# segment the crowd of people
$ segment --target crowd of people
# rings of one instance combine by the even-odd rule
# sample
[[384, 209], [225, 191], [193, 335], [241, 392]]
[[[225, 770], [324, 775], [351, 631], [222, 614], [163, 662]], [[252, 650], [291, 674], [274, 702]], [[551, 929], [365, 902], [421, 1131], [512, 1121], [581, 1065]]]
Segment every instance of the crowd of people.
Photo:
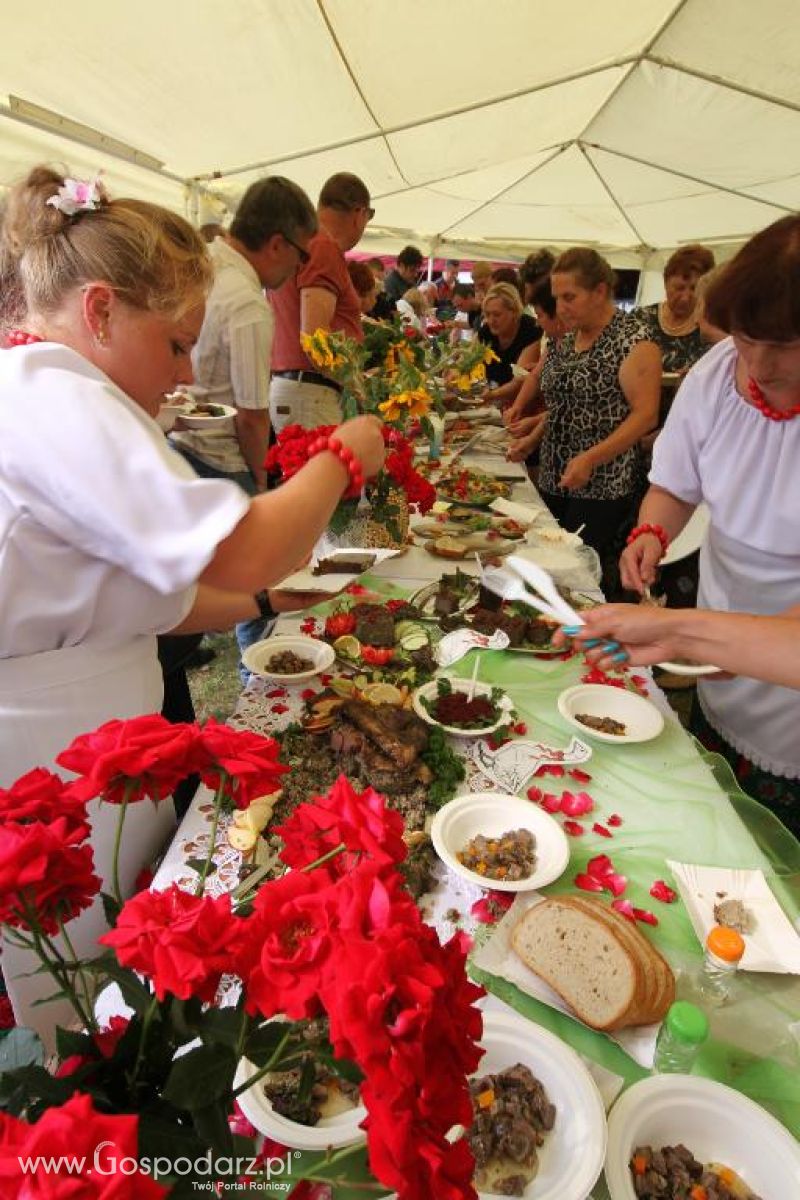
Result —
[[[594, 249], [538, 252], [517, 269], [447, 261], [438, 279], [423, 280], [424, 255], [408, 245], [388, 273], [381, 258], [348, 261], [374, 214], [368, 187], [357, 176], [339, 172], [324, 183], [316, 207], [298, 185], [278, 176], [257, 181], [246, 191], [228, 230], [215, 232], [209, 243], [181, 217], [150, 203], [109, 198], [98, 184], [81, 186], [42, 166], [9, 193], [0, 238], [0, 283], [6, 350], [0, 358], [0, 787], [53, 758], [73, 737], [106, 721], [161, 709], [171, 669], [159, 667], [156, 641], [237, 625], [241, 646], [264, 635], [277, 613], [315, 600], [282, 593], [277, 585], [308, 557], [344, 491], [380, 470], [385, 450], [379, 421], [368, 415], [341, 423], [340, 386], [306, 359], [300, 337], [321, 328], [363, 339], [365, 322], [395, 319], [485, 341], [495, 351], [484, 399], [502, 407], [511, 458], [529, 460], [544, 501], [566, 529], [577, 530], [602, 558], [606, 587], [639, 593], [654, 584], [662, 555], [701, 501], [710, 509], [710, 532], [701, 556], [698, 611], [683, 614], [613, 605], [592, 612], [578, 638], [611, 637], [634, 662], [652, 663], [679, 652], [717, 664], [729, 675], [700, 682], [693, 726], [702, 739], [729, 757], [745, 789], [768, 805], [796, 832], [800, 829], [800, 672], [796, 634], [800, 613], [800, 419], [800, 218], [788, 217], [757, 235], [720, 271], [704, 246], [682, 247], [665, 263], [663, 302], [626, 313], [615, 302], [615, 272]], [[271, 432], [292, 424], [339, 426], [336, 434], [287, 484], [270, 492], [263, 465]], [[177, 430], [167, 440], [154, 420], [164, 396], [180, 388], [235, 410], [230, 422], [207, 431]], [[166, 831], [143, 805], [129, 819], [147, 821], [121, 870], [126, 889]], [[97, 873], [109, 876], [113, 822], [98, 806], [92, 814]], [[94, 909], [81, 918], [83, 943], [97, 936], [103, 915]], [[667, 416], [663, 372], [685, 375]], [[37, 986], [26, 979], [14, 1003], [24, 1010]]]

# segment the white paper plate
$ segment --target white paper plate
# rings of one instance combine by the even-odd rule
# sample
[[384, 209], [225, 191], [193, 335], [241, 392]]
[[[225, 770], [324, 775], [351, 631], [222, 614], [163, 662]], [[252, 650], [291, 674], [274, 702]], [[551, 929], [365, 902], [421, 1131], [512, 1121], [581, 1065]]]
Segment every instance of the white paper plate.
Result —
[[[286, 634], [272, 636], [249, 646], [242, 654], [243, 665], [251, 672], [261, 677], [291, 683], [303, 682], [329, 669], [334, 662], [335, 656], [333, 648], [323, 641], [300, 634], [296, 635]], [[275, 655], [289, 650], [299, 657], [312, 661], [313, 667], [305, 671], [292, 674], [280, 673], [270, 669], [267, 664]]]
[[236, 415], [236, 408], [228, 405], [217, 405], [215, 406], [224, 409], [224, 413], [219, 415], [190, 415], [186, 408], [179, 414], [183, 427], [190, 429], [202, 429], [222, 425]]
[[659, 668], [679, 676], [695, 677], [711, 675], [720, 673], [721, 669], [715, 666], [708, 664], [698, 664], [671, 662], [666, 661], [656, 664]]
[[[596, 1084], [576, 1052], [550, 1032], [515, 1013], [484, 1012], [484, 1030], [481, 1043], [486, 1052], [476, 1073], [479, 1077], [521, 1064], [527, 1066], [541, 1082], [556, 1111], [555, 1124], [539, 1151], [539, 1170], [524, 1192], [524, 1200], [586, 1200], [600, 1174], [606, 1153], [607, 1127], [603, 1102]], [[481, 1200], [488, 1200], [490, 1193], [480, 1192]]]
[[185, 410], [186, 405], [177, 403], [163, 403], [156, 416], [156, 420], [160, 428], [166, 433], [170, 432], [173, 428], [179, 416], [181, 416]]
[[[435, 719], [421, 702], [423, 698], [433, 698], [437, 693], [437, 680], [434, 679], [414, 692], [412, 698], [413, 710], [429, 725], [440, 727], [455, 737], [464, 738], [482, 737], [496, 730], [508, 720], [508, 716], [513, 710], [513, 701], [504, 693], [499, 701], [500, 717], [488, 726], [472, 729], [465, 729], [444, 725]], [[470, 686], [470, 680], [451, 678], [450, 682], [454, 691], [467, 692]], [[492, 685], [476, 681], [474, 685], [474, 696], [489, 695], [493, 689]]]
[[800, 937], [774, 895], [762, 871], [719, 867], [701, 866], [668, 860], [667, 865], [672, 872], [696, 934], [702, 945], [715, 922], [713, 914], [714, 905], [722, 898], [717, 893], [726, 893], [724, 898], [741, 900], [756, 920], [753, 933], [745, 936], [745, 951], [739, 969], [761, 972], [800, 974]]
[[386, 560], [399, 556], [405, 550], [380, 549], [364, 547], [351, 547], [329, 550], [318, 557], [328, 559], [351, 558], [355, 555], [369, 555], [374, 556], [371, 564], [360, 572], [332, 573], [319, 575], [313, 574], [313, 564], [293, 573], [280, 582], [280, 589], [289, 591], [338, 593], [361, 575], [373, 569]]
[[[328, 1148], [337, 1149], [366, 1140], [366, 1134], [358, 1125], [366, 1118], [366, 1109], [362, 1105], [333, 1117], [321, 1119], [316, 1126], [306, 1126], [290, 1120], [275, 1112], [262, 1087], [257, 1082], [254, 1087], [242, 1092], [237, 1098], [243, 1113], [259, 1132], [275, 1139], [282, 1145], [301, 1150], [319, 1151]], [[247, 1082], [257, 1070], [253, 1063], [243, 1058], [238, 1064], [233, 1087], [238, 1087]]]
[[605, 1173], [611, 1200], [636, 1200], [629, 1164], [635, 1148], [647, 1144], [655, 1148], [683, 1143], [701, 1163], [719, 1162], [735, 1170], [755, 1193], [767, 1200], [800, 1195], [800, 1145], [778, 1121], [750, 1099], [726, 1086], [698, 1076], [662, 1074], [640, 1081], [625, 1091], [612, 1108], [608, 1122], [608, 1145]]
[[[420, 588], [409, 597], [409, 603], [415, 605], [426, 620], [439, 620], [439, 616], [434, 611], [434, 601], [440, 585], [440, 581], [435, 581]], [[478, 582], [476, 578], [468, 589], [467, 593], [461, 601], [456, 611], [461, 614], [474, 604], [478, 593]]]
[[[474, 884], [493, 890], [512, 892], [528, 891], [545, 886], [560, 877], [568, 865], [570, 852], [567, 837], [559, 823], [537, 806], [527, 801], [500, 792], [467, 793], [450, 801], [437, 812], [431, 825], [431, 838], [436, 852], [448, 868]], [[536, 838], [536, 857], [534, 871], [529, 877], [518, 881], [505, 881], [483, 876], [465, 867], [457, 857], [471, 839], [480, 834], [491, 837], [518, 829], [528, 829]]]
[[[562, 716], [584, 736], [592, 739], [620, 745], [650, 741], [662, 732], [664, 725], [663, 715], [649, 700], [629, 690], [601, 684], [581, 684], [564, 690], [558, 698], [558, 709]], [[576, 719], [578, 713], [599, 717], [606, 716], [622, 723], [626, 728], [626, 733], [622, 735], [611, 734], [592, 729]]]

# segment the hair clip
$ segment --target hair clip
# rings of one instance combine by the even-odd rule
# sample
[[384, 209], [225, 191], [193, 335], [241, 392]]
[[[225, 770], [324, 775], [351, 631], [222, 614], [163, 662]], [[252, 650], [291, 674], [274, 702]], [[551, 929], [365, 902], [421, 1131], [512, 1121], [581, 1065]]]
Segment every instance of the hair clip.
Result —
[[58, 192], [47, 199], [46, 203], [56, 208], [67, 216], [72, 216], [80, 212], [97, 210], [104, 199], [100, 185], [100, 178], [99, 174], [91, 181], [86, 181], [66, 178], [63, 186], [59, 188]]

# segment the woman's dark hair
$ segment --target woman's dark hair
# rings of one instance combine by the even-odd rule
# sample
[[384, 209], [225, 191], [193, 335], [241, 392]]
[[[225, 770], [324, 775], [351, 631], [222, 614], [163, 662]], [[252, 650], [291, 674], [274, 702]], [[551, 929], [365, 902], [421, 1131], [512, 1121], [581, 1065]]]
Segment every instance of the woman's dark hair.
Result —
[[729, 333], [741, 333], [756, 340], [780, 342], [789, 342], [800, 338], [800, 215], [789, 215], [772, 224], [754, 236], [724, 268], [719, 277], [713, 281], [705, 296], [705, 316], [708, 321]]
[[612, 298], [616, 289], [617, 277], [609, 263], [594, 249], [582, 247], [574, 247], [561, 254], [553, 265], [551, 275], [558, 273], [573, 274], [581, 287], [591, 290], [605, 283], [609, 290], [609, 294]]
[[520, 281], [518, 273], [513, 267], [500, 267], [493, 269], [491, 276], [491, 284], [505, 283], [515, 287], [519, 294], [521, 299], [524, 300], [523, 290]]
[[530, 301], [532, 306], [541, 308], [551, 319], [556, 319], [557, 303], [551, 288], [549, 274], [538, 285], [534, 290]]
[[663, 275], [665, 282], [672, 276], [691, 277], [692, 275], [699, 276], [704, 274], [715, 266], [715, 260], [713, 252], [708, 248], [700, 244], [692, 244], [680, 248], [673, 253], [667, 261], [664, 268]]
[[297, 184], [282, 176], [270, 176], [257, 181], [250, 185], [239, 203], [230, 227], [231, 236], [238, 240], [250, 251], [259, 251], [275, 233], [294, 240], [303, 235], [313, 235], [317, 230], [317, 219], [315, 211], [308, 196]]

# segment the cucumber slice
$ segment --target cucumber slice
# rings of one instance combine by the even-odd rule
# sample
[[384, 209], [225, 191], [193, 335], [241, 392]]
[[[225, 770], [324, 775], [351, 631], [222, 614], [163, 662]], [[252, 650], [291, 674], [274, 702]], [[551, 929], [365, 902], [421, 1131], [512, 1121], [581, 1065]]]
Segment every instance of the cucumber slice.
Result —
[[411, 631], [401, 638], [400, 643], [402, 649], [410, 652], [422, 649], [428, 644], [428, 638], [424, 631], [416, 629]]

